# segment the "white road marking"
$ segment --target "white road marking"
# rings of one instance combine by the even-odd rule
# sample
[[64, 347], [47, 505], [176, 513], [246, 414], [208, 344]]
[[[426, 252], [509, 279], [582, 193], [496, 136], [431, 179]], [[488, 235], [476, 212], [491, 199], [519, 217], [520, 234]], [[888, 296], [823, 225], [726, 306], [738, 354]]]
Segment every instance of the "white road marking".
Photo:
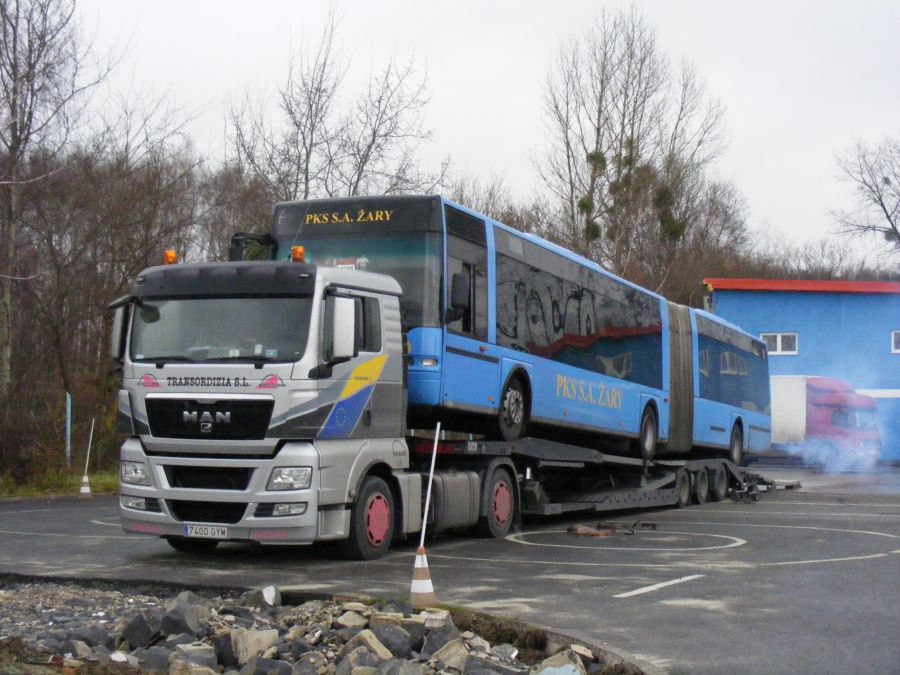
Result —
[[[727, 540], [730, 543], [712, 546], [690, 547], [644, 547], [640, 546], [626, 547], [607, 546], [607, 545], [596, 546], [565, 544], [551, 544], [524, 540], [522, 537], [549, 534], [564, 534], [565, 530], [540, 530], [508, 535], [506, 539], [523, 545], [553, 548], [574, 549], [582, 549], [596, 551], [662, 552], [677, 552], [717, 550], [732, 548], [745, 545], [747, 540], [735, 537], [706, 533], [697, 533], [668, 531], [659, 533], [662, 537], [674, 534], [693, 537], [709, 537]], [[642, 538], [651, 537], [653, 533], [643, 532], [638, 535]], [[605, 543], [604, 538], [586, 538], [601, 543]]]
[[90, 522], [96, 525], [112, 527], [119, 527], [120, 523], [117, 521], [113, 522], [109, 522], [101, 520], [91, 520]]
[[614, 598], [626, 598], [651, 592], [664, 588], [696, 579], [706, 576], [702, 574], [695, 574], [668, 581], [655, 584], [623, 593], [613, 595]]

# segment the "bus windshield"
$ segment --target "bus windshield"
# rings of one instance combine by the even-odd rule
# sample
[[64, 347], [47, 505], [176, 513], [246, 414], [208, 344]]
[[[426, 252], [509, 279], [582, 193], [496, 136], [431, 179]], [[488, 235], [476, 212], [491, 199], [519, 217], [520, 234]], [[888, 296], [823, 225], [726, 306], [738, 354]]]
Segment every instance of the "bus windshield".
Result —
[[[370, 227], [361, 231], [324, 234], [304, 233], [299, 241], [305, 248], [307, 262], [323, 266], [364, 270], [389, 275], [398, 281], [402, 287], [401, 310], [406, 328], [440, 325], [441, 236], [437, 233], [419, 232], [374, 232]], [[280, 246], [281, 255], [290, 256], [289, 246]]]
[[154, 362], [180, 361], [189, 362], [294, 362], [300, 360], [305, 352], [309, 330], [312, 301], [311, 297], [215, 297], [209, 298], [147, 299], [135, 308], [132, 330], [131, 353], [133, 361]]

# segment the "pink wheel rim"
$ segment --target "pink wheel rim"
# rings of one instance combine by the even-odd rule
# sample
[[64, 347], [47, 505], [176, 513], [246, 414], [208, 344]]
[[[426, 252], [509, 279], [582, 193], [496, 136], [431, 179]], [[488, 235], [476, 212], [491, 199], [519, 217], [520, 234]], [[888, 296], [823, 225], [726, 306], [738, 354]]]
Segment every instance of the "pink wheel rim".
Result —
[[391, 519], [390, 508], [388, 503], [384, 495], [379, 493], [374, 495], [368, 500], [365, 513], [367, 538], [370, 544], [374, 546], [379, 546], [384, 543], [390, 530]]
[[512, 494], [506, 481], [500, 480], [494, 487], [492, 498], [492, 513], [495, 524], [499, 526], [503, 526], [508, 522], [512, 509]]

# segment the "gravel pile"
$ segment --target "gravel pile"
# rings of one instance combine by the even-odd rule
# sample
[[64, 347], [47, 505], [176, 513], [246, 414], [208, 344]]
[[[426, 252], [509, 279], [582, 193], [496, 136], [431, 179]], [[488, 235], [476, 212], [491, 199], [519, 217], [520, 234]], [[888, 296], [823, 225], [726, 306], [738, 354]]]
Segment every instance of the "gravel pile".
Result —
[[0, 673], [44, 672], [45, 667], [66, 673], [131, 671], [200, 675], [220, 673], [295, 675], [429, 675], [440, 673], [471, 675], [598, 675], [602, 673], [640, 673], [638, 669], [623, 663], [610, 663], [580, 645], [559, 645], [525, 662], [518, 647], [508, 642], [494, 644], [468, 630], [459, 630], [447, 610], [435, 609], [416, 613], [403, 604], [313, 601], [283, 606], [279, 588], [272, 586], [238, 595], [208, 595], [185, 591], [173, 597], [139, 589], [119, 590], [62, 583], [0, 582]]

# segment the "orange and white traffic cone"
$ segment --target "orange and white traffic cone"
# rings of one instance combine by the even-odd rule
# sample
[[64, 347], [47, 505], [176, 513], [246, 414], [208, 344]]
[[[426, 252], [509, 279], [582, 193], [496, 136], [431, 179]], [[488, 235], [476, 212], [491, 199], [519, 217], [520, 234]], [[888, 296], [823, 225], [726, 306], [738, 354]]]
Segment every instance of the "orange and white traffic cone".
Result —
[[424, 546], [419, 546], [417, 552], [414, 567], [413, 579], [411, 585], [411, 604], [414, 609], [424, 609], [437, 606], [438, 602], [433, 587], [429, 571]]

